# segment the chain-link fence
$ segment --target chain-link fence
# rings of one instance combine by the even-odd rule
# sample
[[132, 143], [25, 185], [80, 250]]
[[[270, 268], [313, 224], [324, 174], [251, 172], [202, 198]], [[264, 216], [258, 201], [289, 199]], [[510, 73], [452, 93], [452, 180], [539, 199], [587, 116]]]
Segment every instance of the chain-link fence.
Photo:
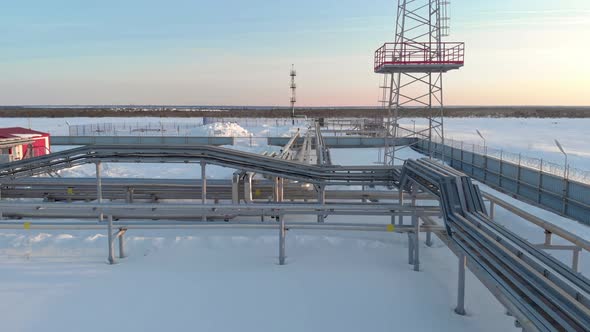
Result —
[[169, 122], [132, 122], [110, 123], [101, 123], [77, 125], [69, 125], [69, 135], [72, 136], [188, 136], [197, 129], [203, 129], [203, 123], [200, 119], [197, 121], [192, 121], [183, 123]]
[[[502, 150], [480, 145], [452, 139], [445, 139], [445, 145], [451, 147], [496, 159], [516, 165], [525, 167], [556, 176], [583, 183], [590, 184], [590, 171], [583, 170], [547, 161], [540, 158], [535, 158]], [[438, 139], [436, 143], [440, 143], [440, 139]]]
[[[191, 119], [184, 122], [170, 122], [158, 121], [160, 122], [131, 121], [111, 123], [99, 123], [75, 125], [69, 125], [69, 136], [217, 136], [221, 135], [225, 136], [230, 135], [236, 137], [247, 137], [251, 136], [249, 129], [256, 128], [254, 136], [258, 137], [281, 136], [290, 128], [307, 128], [310, 120], [299, 118], [264, 118], [260, 119], [240, 118], [200, 118], [198, 119]], [[214, 124], [221, 124], [219, 128]]]

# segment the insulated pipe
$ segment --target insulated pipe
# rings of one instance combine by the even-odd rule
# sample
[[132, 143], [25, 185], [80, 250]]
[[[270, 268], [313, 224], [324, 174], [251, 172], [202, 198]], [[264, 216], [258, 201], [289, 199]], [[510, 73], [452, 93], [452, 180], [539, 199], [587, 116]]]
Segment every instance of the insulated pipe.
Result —
[[[232, 228], [255, 229], [274, 229], [279, 226], [273, 223], [248, 222], [210, 222], [204, 223], [199, 221], [193, 222], [122, 222], [118, 221], [113, 223], [113, 227], [121, 228], [126, 230], [133, 229], [192, 229], [196, 228], [219, 229]], [[414, 228], [410, 226], [396, 227], [391, 230], [391, 226], [380, 224], [347, 224], [325, 223], [321, 224], [308, 222], [294, 222], [285, 226], [291, 229], [318, 230], [351, 231], [409, 233], [414, 232]], [[16, 229], [47, 230], [100, 230], [104, 229], [104, 223], [96, 222], [55, 222], [51, 223], [45, 222], [18, 222], [6, 221], [0, 224], [0, 229]], [[432, 226], [428, 225], [420, 228], [422, 233], [428, 230], [438, 233], [445, 232], [445, 228], [440, 226]]]

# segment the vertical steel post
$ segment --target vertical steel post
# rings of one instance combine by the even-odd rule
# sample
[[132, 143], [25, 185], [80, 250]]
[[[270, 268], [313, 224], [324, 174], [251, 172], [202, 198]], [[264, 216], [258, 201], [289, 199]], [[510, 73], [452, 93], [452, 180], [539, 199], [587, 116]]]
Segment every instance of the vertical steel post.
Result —
[[278, 189], [278, 194], [279, 202], [283, 202], [284, 198], [284, 178], [279, 178]]
[[413, 265], [414, 263], [414, 251], [413, 253], [414, 247], [414, 243], [413, 245], [414, 237], [412, 233], [413, 232], [408, 232], [408, 264]]
[[420, 231], [420, 221], [415, 211], [414, 211], [412, 215], [412, 221], [415, 229], [414, 231], [414, 235], [415, 239], [414, 242], [415, 249], [414, 250], [414, 271], [419, 271], [420, 269], [420, 259], [419, 255], [420, 243], [419, 237]]
[[573, 250], [572, 264], [572, 268], [577, 274], [579, 271], [579, 257], [580, 251], [581, 251], [579, 247], [577, 247]]
[[112, 227], [113, 220], [113, 216], [109, 214], [108, 219], [108, 224], [107, 228], [108, 234], [107, 238], [108, 242], [108, 260], [109, 264], [115, 264], [114, 246], [113, 233], [113, 225]]
[[[206, 167], [206, 163], [203, 161], [200, 162], [201, 168], [201, 174], [202, 190], [201, 194], [202, 198], [202, 204], [205, 205], [207, 200], [207, 194]], [[202, 216], [202, 221], [207, 221], [207, 217], [205, 211], [203, 211]]]
[[491, 220], [494, 220], [495, 218], [495, 204], [494, 202], [490, 200], [490, 211], [489, 215]]
[[545, 240], [544, 244], [547, 246], [550, 246], [552, 242], [552, 233], [550, 231], [546, 230], [544, 231], [545, 235]]
[[235, 204], [239, 204], [239, 182], [240, 178], [239, 173], [234, 173], [232, 177], [232, 203]]
[[522, 157], [521, 153], [519, 153], [518, 166], [517, 178], [516, 185], [516, 194], [518, 195], [520, 194], [521, 178], [521, 169], [522, 171], [521, 162]]
[[279, 182], [280, 182], [278, 177], [274, 177], [273, 180], [273, 198], [274, 202], [280, 202], [279, 193]]
[[[404, 193], [403, 188], [399, 188], [399, 205], [402, 206], [404, 202]], [[403, 225], [403, 219], [404, 217], [400, 214], [398, 217], [398, 223], [399, 225]]]
[[455, 313], [459, 315], [466, 315], [465, 306], [465, 270], [467, 259], [465, 254], [461, 253], [459, 257], [458, 276], [458, 289], [457, 306], [455, 309]]
[[283, 215], [278, 215], [280, 227], [279, 225], [279, 265], [284, 265], [285, 263], [285, 239], [286, 233], [284, 217]]
[[247, 172], [246, 171], [244, 178], [244, 199], [246, 203], [251, 203], [252, 201], [252, 177], [251, 173]]
[[[102, 182], [102, 165], [100, 161], [97, 161], [95, 165], [96, 165], [96, 175], [97, 195], [97, 201], [100, 205], [103, 201]], [[104, 216], [101, 209], [101, 211], [98, 217], [99, 222], [103, 221], [104, 217]]]
[[426, 234], [426, 244], [428, 247], [432, 247], [433, 243], [432, 237], [432, 233], [431, 231], [427, 231]]
[[[323, 184], [321, 184], [317, 186], [318, 190], [318, 202], [321, 206], [323, 209], [325, 202], [325, 185]], [[318, 214], [317, 220], [319, 224], [324, 222], [324, 217], [323, 212], [322, 214]]]
[[125, 236], [126, 230], [124, 229], [119, 229], [119, 258], [122, 259], [126, 257], [125, 252]]

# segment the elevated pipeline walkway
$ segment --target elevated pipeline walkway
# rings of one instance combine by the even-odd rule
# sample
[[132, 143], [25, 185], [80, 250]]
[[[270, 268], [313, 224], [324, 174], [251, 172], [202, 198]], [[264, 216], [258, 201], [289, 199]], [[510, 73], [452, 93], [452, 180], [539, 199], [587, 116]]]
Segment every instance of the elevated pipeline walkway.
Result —
[[[102, 178], [102, 198], [110, 200], [125, 200], [129, 202], [136, 200], [142, 200], [157, 201], [163, 199], [202, 199], [202, 181], [198, 179], [155, 179], [133, 178]], [[31, 177], [12, 180], [5, 179], [0, 185], [1, 194], [3, 198], [41, 198], [50, 201], [92, 201], [98, 198], [95, 178], [69, 178]], [[358, 190], [350, 189], [330, 189], [325, 191], [326, 199], [349, 200], [359, 200], [377, 201], [383, 199], [391, 200], [394, 196], [390, 190]], [[231, 179], [207, 179], [207, 199], [212, 200], [233, 200], [232, 190], [234, 184]], [[286, 182], [283, 187], [285, 200], [317, 200], [317, 193], [312, 186], [299, 183]], [[251, 180], [252, 200], [267, 200], [274, 195], [274, 181], [268, 180]], [[239, 180], [238, 187], [238, 200], [245, 200], [245, 183]]]
[[[173, 136], [51, 136], [51, 146], [103, 145], [120, 144], [147, 145], [159, 145], [163, 144], [178, 145], [196, 145], [194, 144], [219, 146], [226, 145], [234, 145], [237, 138], [248, 138], [246, 137], [223, 137]], [[356, 136], [323, 136], [324, 144], [329, 148], [377, 148], [385, 146], [386, 142], [391, 146], [397, 145], [402, 146], [413, 144], [417, 141], [417, 138], [395, 138], [373, 137], [357, 136], [362, 133], [356, 131], [348, 132]], [[266, 137], [268, 145], [275, 146], [285, 146], [292, 137]], [[302, 145], [304, 138], [298, 138], [296, 144]], [[313, 143], [315, 146], [315, 137]]]
[[[438, 197], [443, 211], [443, 216], [448, 236], [454, 246], [458, 247], [465, 258], [472, 261], [472, 271], [489, 289], [527, 331], [590, 331], [590, 281], [561, 262], [505, 228], [495, 223], [487, 216], [481, 194], [469, 177], [451, 168], [426, 159], [405, 161], [399, 184], [403, 187], [417, 187]], [[461, 298], [456, 312], [464, 312]], [[465, 287], [460, 283], [459, 290]]]
[[25, 160], [10, 163], [0, 164], [0, 184], [4, 178], [12, 179], [43, 174], [84, 164], [101, 162], [132, 163], [148, 162], [153, 163], [192, 163], [199, 162], [277, 177], [308, 183], [324, 185], [389, 185], [395, 181], [398, 173], [395, 168], [379, 166], [321, 166], [305, 164], [226, 148], [203, 145], [90, 145]]

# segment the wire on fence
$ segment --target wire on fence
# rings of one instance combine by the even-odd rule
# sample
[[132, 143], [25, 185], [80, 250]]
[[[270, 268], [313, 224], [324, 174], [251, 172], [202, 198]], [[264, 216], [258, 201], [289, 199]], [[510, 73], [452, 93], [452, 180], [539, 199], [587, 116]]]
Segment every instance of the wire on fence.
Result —
[[[446, 139], [444, 143], [446, 146], [482, 155], [491, 158], [495, 158], [500, 160], [536, 170], [545, 173], [583, 183], [590, 184], [590, 171], [583, 170], [566, 166], [544, 160], [540, 158], [535, 158], [502, 150], [456, 140], [450, 139]], [[439, 139], [437, 139], [438, 144], [443, 142]]]

